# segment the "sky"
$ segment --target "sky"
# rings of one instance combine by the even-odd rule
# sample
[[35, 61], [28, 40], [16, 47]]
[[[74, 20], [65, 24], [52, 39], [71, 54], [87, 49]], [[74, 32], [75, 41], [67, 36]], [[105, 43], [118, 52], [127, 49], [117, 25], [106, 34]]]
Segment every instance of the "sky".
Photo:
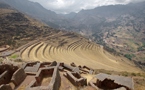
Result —
[[134, 3], [136, 2], [145, 1], [145, 0], [28, 0], [31, 1], [40, 3], [43, 7], [44, 7], [49, 10], [56, 11], [54, 12], [59, 13], [66, 14], [72, 12], [77, 12], [83, 9], [92, 9], [99, 6], [109, 5], [122, 4]]

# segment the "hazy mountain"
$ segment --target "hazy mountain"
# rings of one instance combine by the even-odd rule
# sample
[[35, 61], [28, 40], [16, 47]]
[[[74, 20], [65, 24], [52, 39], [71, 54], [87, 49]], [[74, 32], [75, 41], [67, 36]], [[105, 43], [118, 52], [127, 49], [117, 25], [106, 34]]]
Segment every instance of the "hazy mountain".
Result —
[[53, 27], [58, 28], [59, 26], [57, 25], [60, 25], [56, 22], [60, 22], [58, 21], [62, 20], [62, 17], [57, 15], [56, 13], [50, 10], [45, 9], [45, 8], [38, 3], [29, 1], [27, 0], [0, 0], [0, 2], [3, 2], [20, 11], [21, 12], [25, 13], [42, 21]]
[[88, 10], [82, 10], [78, 13], [72, 18], [71, 17], [70, 21], [71, 22], [68, 26], [62, 25], [64, 29], [64, 26], [66, 30], [72, 30], [80, 33], [83, 35], [87, 36], [98, 43], [99, 43], [105, 46], [105, 48], [109, 51], [117, 53], [117, 52], [123, 55], [128, 58], [128, 59], [137, 61], [141, 61], [141, 62], [145, 60], [145, 2], [141, 2], [143, 3], [137, 3], [133, 4], [133, 3], [126, 5], [113, 5], [98, 7], [94, 9]]
[[111, 51], [112, 52], [116, 51], [123, 55], [129, 59], [132, 60], [139, 61], [143, 62], [145, 59], [145, 18], [145, 2], [141, 2], [143, 3], [130, 4], [126, 5], [113, 5], [100, 7], [90, 10], [83, 10], [78, 13], [71, 21], [71, 25], [66, 27], [67, 29], [72, 30], [79, 32], [84, 35], [87, 36], [98, 43], [99, 43], [105, 46], [107, 50]]
[[117, 5], [105, 6], [97, 8], [90, 10], [83, 10], [78, 13], [73, 19], [70, 26], [66, 26], [67, 29], [71, 30], [78, 31], [83, 34], [88, 36], [98, 43], [102, 44], [108, 47], [106, 48], [110, 51], [116, 51], [120, 53], [126, 57], [133, 60], [145, 60], [145, 55], [144, 57], [145, 49], [145, 6], [145, 2], [141, 2], [143, 3], [130, 4], [126, 5]]

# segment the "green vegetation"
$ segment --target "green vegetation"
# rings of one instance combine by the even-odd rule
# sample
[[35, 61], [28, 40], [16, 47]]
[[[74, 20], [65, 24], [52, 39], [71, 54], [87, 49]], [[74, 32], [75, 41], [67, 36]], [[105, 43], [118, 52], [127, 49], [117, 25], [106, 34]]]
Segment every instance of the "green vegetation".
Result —
[[0, 62], [4, 61], [2, 60], [4, 59], [0, 58]]
[[129, 76], [129, 73], [127, 72], [122, 72], [121, 75], [123, 76], [127, 76], [125, 77]]
[[105, 45], [104, 48], [105, 50], [115, 55], [120, 55], [120, 53], [116, 51], [116, 50]]
[[15, 59], [18, 57], [20, 57], [16, 54], [14, 54], [9, 57]]
[[16, 59], [13, 61], [18, 62], [22, 62], [22, 59]]
[[145, 49], [145, 43], [142, 43], [142, 46], [138, 47], [138, 51], [144, 51]]
[[132, 60], [133, 56], [134, 57], [136, 56], [133, 54], [125, 54], [124, 57], [129, 58], [127, 59]]

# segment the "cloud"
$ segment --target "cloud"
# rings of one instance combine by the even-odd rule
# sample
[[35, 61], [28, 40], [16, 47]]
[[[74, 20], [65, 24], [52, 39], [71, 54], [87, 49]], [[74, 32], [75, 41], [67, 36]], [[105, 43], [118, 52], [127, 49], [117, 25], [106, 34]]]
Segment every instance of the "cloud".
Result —
[[138, 2], [145, 1], [145, 0], [115, 0], [116, 2], [123, 3], [133, 3]]
[[31, 1], [40, 3], [42, 6], [48, 9], [56, 12], [57, 13], [64, 13], [77, 12], [81, 10], [82, 9], [90, 9], [94, 8], [98, 6], [109, 5], [122, 4], [126, 4], [132, 2], [136, 2], [145, 1], [145, 0], [29, 0]]

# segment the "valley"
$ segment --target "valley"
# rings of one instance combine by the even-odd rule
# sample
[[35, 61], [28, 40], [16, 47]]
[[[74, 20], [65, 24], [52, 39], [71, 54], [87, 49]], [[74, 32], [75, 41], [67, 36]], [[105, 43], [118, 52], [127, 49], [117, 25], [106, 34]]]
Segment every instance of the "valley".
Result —
[[[144, 39], [145, 25], [145, 20], [144, 13], [145, 7], [145, 2], [131, 3], [124, 5], [112, 5], [97, 7], [96, 8], [87, 10], [83, 9], [77, 13], [71, 12], [73, 13], [65, 14], [58, 14], [53, 11], [49, 10], [48, 10], [38, 3], [25, 0], [25, 1], [21, 0], [19, 1], [15, 0], [12, 2], [8, 0], [0, 0], [1, 1], [28, 15], [42, 21], [43, 22], [51, 27], [58, 29], [76, 32], [88, 38], [93, 41], [106, 47], [109, 52], [114, 53], [118, 53], [123, 56], [135, 62], [144, 64], [145, 63], [145, 59], [144, 54], [145, 54], [144, 49], [145, 37]], [[144, 68], [145, 67], [141, 65], [141, 67], [143, 67]], [[23, 2], [24, 3], [26, 4], [24, 6]], [[130, 56], [131, 57], [126, 57], [126, 56]]]
[[[112, 13], [118, 10], [118, 7], [122, 9], [122, 5], [114, 6], [110, 6], [100, 7], [99, 9], [95, 8], [94, 10], [83, 10], [70, 16], [68, 15], [61, 15], [57, 14], [43, 8], [40, 4], [27, 1], [21, 1], [14, 0], [14, 2], [7, 0], [0, 0], [0, 40], [0, 90], [40, 90], [40, 88], [46, 90], [66, 90], [96, 90], [99, 88], [106, 90], [113, 88], [113, 90], [118, 90], [122, 89], [129, 90], [144, 90], [145, 88], [144, 84], [145, 84], [144, 61], [145, 50], [144, 35], [144, 20], [142, 15], [137, 18], [134, 14], [134, 10], [127, 14], [126, 13], [128, 9], [120, 12]], [[27, 3], [30, 8], [29, 12], [23, 8], [18, 8], [21, 6], [20, 2]], [[107, 8], [113, 11], [109, 12], [103, 12], [99, 14], [97, 13]], [[113, 10], [111, 9], [117, 6], [117, 9]], [[22, 7], [26, 7], [27, 5], [22, 5]], [[102, 77], [105, 79], [101, 81]], [[40, 13], [41, 9], [43, 11]], [[54, 27], [49, 27], [52, 25]], [[115, 82], [118, 81], [119, 83]], [[106, 83], [102, 84], [99, 83]]]
[[[49, 27], [47, 25], [40, 22], [34, 19], [30, 18], [30, 17], [19, 12], [7, 5], [2, 3], [2, 5], [7, 7], [2, 7], [0, 10], [2, 11], [0, 15], [1, 23], [1, 30], [0, 28], [1, 36], [1, 45], [9, 45], [9, 49], [11, 49], [9, 52], [9, 50], [3, 53], [0, 54], [3, 56], [8, 55], [12, 53], [17, 52], [18, 54], [10, 56], [9, 58], [14, 57], [14, 59], [20, 58], [24, 61], [43, 61], [41, 62], [48, 61], [52, 61], [56, 60], [60, 62], [70, 63], [73, 62], [77, 64], [78, 65], [87, 65], [92, 68], [99, 69], [103, 68], [108, 70], [123, 71], [138, 72], [142, 71], [138, 68], [136, 68], [136, 65], [132, 62], [131, 62], [120, 56], [116, 56], [112, 55], [103, 48], [103, 46], [99, 45], [80, 35], [76, 33], [61, 30], [57, 30]], [[131, 68], [128, 71], [127, 68]], [[7, 42], [6, 40], [5, 38], [7, 38]]]

